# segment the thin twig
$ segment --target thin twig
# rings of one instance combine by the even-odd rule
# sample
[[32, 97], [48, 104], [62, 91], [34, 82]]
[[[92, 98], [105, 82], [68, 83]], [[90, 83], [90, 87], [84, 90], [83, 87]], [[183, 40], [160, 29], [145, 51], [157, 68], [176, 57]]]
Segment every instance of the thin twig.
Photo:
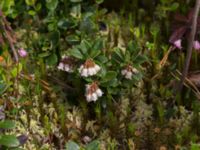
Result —
[[178, 89], [179, 92], [181, 93], [183, 86], [184, 81], [186, 76], [187, 76], [190, 63], [192, 52], [193, 43], [196, 32], [197, 25], [197, 21], [200, 7], [200, 0], [196, 0], [196, 2], [194, 12], [192, 23], [192, 26], [190, 34], [188, 41], [187, 52], [186, 59], [182, 75]]
[[18, 55], [15, 48], [13, 38], [12, 39], [11, 35], [14, 36], [13, 31], [12, 33], [12, 29], [8, 23], [4, 15], [3, 14], [2, 10], [0, 8], [0, 17], [2, 20], [1, 19], [2, 23], [2, 27], [3, 31], [5, 34], [6, 38], [8, 41], [9, 45], [11, 49], [16, 62], [20, 61], [19, 60]]

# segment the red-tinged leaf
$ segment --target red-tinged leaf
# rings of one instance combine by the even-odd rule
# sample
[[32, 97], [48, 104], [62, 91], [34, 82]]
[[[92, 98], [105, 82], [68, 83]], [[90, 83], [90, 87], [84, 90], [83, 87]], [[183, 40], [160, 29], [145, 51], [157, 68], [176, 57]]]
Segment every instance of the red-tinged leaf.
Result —
[[169, 42], [173, 44], [173, 43], [179, 39], [181, 39], [186, 32], [188, 27], [186, 26], [182, 26], [184, 27], [181, 27], [175, 30], [170, 37]]
[[188, 21], [187, 17], [184, 16], [180, 14], [175, 14], [174, 18], [175, 20], [180, 22], [185, 23]]

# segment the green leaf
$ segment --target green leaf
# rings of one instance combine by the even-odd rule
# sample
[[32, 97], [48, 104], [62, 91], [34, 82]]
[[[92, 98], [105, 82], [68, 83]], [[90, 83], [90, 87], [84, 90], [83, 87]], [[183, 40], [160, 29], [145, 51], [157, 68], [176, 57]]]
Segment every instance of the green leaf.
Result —
[[95, 59], [102, 63], [106, 63], [108, 60], [108, 58], [106, 56], [100, 55]]
[[29, 10], [28, 13], [29, 15], [33, 16], [37, 13], [33, 10]]
[[58, 24], [58, 27], [65, 30], [69, 28], [75, 28], [73, 27], [77, 26], [77, 24], [76, 20], [63, 18], [64, 19], [59, 20], [57, 26]]
[[93, 141], [86, 146], [86, 150], [100, 150], [99, 143], [99, 141], [97, 140], [95, 140]]
[[26, 4], [30, 6], [34, 6], [36, 1], [37, 0], [25, 0]]
[[0, 138], [0, 145], [1, 145], [9, 147], [15, 147], [19, 146], [20, 143], [19, 142], [17, 138], [15, 137], [17, 136], [11, 135], [2, 135]]
[[[144, 55], [139, 55], [133, 59], [133, 62], [138, 65], [139, 65], [145, 62], [148, 62], [148, 57]], [[134, 57], [134, 56], [133, 55], [133, 57]]]
[[61, 33], [57, 30], [55, 31], [50, 33], [49, 37], [54, 47], [59, 44], [60, 34]]
[[83, 59], [84, 57], [80, 51], [79, 49], [75, 48], [73, 49], [71, 49], [68, 51], [69, 55], [73, 56], [74, 57], [79, 59]]
[[103, 3], [105, 1], [103, 0], [95, 0], [96, 3], [99, 4]]
[[81, 2], [83, 1], [81, 0], [70, 0], [70, 2], [76, 3]]
[[56, 54], [55, 53], [51, 54], [49, 57], [48, 56], [46, 61], [48, 65], [55, 65], [57, 63], [58, 59]]
[[12, 77], [16, 77], [18, 73], [20, 73], [22, 69], [22, 64], [20, 62], [18, 65], [14, 67], [11, 71], [11, 74], [14, 76]]
[[51, 53], [49, 52], [42, 52], [44, 53], [40, 53], [38, 56], [42, 58], [49, 56]]
[[46, 6], [49, 10], [54, 11], [56, 8], [58, 4], [58, 0], [46, 0]]
[[9, 120], [4, 120], [6, 121], [0, 121], [0, 129], [11, 129], [15, 127], [15, 123], [13, 121]]
[[79, 145], [72, 141], [69, 141], [66, 145], [66, 150], [80, 150], [80, 149]]
[[173, 11], [177, 10], [178, 6], [179, 8], [179, 3], [176, 2], [174, 3], [170, 6], [170, 10]]
[[0, 96], [2, 94], [7, 90], [9, 86], [8, 85], [4, 83], [0, 83]]
[[132, 54], [133, 54], [133, 55], [138, 53], [139, 51], [140, 50], [136, 41], [131, 41], [128, 43], [127, 50], [128, 51]]
[[41, 10], [42, 6], [42, 4], [40, 3], [38, 3], [35, 8], [36, 12], [37, 11]]
[[192, 142], [191, 149], [192, 150], [199, 150], [200, 149], [200, 145], [198, 144], [193, 144]]
[[117, 74], [116, 72], [112, 71], [108, 71], [104, 77], [103, 78], [101, 82], [102, 83], [107, 82], [115, 78], [116, 78]]
[[103, 43], [102, 39], [99, 39], [95, 41], [93, 45], [93, 49], [96, 50], [101, 50], [103, 47]]
[[91, 58], [94, 58], [98, 56], [101, 52], [100, 50], [91, 50], [90, 55]]
[[83, 53], [84, 54], [88, 53], [88, 52], [91, 48], [92, 47], [91, 43], [90, 43], [86, 40], [82, 40], [80, 46], [80, 48]]
[[68, 36], [65, 38], [68, 43], [72, 45], [74, 45], [79, 44], [80, 40], [78, 36], [74, 35], [69, 35], [71, 36]]
[[76, 17], [80, 17], [81, 15], [81, 5], [79, 4], [77, 4], [71, 7], [71, 13], [70, 11], [71, 16]]

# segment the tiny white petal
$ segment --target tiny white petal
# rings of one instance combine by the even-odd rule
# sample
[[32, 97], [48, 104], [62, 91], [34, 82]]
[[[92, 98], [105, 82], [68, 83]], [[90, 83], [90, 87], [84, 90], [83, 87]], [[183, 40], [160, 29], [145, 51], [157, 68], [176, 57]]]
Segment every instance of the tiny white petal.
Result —
[[86, 77], [88, 77], [88, 69], [84, 68], [81, 73], [81, 76]]
[[70, 69], [68, 64], [65, 64], [64, 69], [66, 72], [69, 72]]
[[92, 73], [92, 75], [95, 75], [97, 72], [94, 66], [92, 69], [91, 67]]
[[95, 68], [96, 72], [97, 72], [101, 69], [99, 65], [96, 64], [94, 68]]
[[125, 77], [127, 79], [132, 79], [132, 72], [128, 71]]
[[92, 101], [96, 101], [97, 99], [98, 98], [96, 93], [93, 93], [91, 99]]
[[122, 75], [126, 75], [127, 71], [126, 69], [123, 69], [121, 72]]
[[61, 61], [61, 64], [60, 62], [57, 68], [60, 70], [63, 70], [64, 69], [64, 65]]
[[90, 85], [88, 83], [86, 86], [86, 90], [87, 92], [90, 88]]
[[91, 76], [93, 75], [93, 68], [88, 68], [88, 75]]
[[90, 94], [89, 93], [86, 97], [87, 102], [91, 102], [92, 100], [92, 95]]
[[96, 91], [97, 96], [100, 97], [103, 95], [103, 91], [102, 93], [101, 89], [98, 88]]

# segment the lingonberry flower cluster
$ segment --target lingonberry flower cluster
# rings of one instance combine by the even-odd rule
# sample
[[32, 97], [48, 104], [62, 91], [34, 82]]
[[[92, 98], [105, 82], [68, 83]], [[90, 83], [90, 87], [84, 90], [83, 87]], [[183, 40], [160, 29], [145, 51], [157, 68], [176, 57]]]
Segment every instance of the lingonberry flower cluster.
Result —
[[74, 71], [74, 60], [70, 57], [64, 55], [63, 57], [62, 55], [62, 59], [59, 64], [57, 68], [60, 70], [67, 71], [65, 72], [70, 72], [70, 73]]
[[92, 82], [94, 83], [88, 84], [86, 86], [86, 95], [85, 93], [87, 102], [90, 102], [94, 101], [95, 102], [98, 98], [102, 96], [103, 94], [102, 90], [99, 88], [97, 82]]
[[139, 71], [135, 68], [130, 65], [128, 65], [125, 67], [126, 68], [122, 70], [121, 73], [125, 78], [131, 80], [133, 75], [133, 74], [137, 74]]
[[87, 59], [83, 65], [81, 65], [79, 69], [79, 74], [80, 72], [81, 76], [86, 77], [92, 76], [96, 74], [100, 71], [100, 66], [94, 63], [95, 62], [91, 59]]

